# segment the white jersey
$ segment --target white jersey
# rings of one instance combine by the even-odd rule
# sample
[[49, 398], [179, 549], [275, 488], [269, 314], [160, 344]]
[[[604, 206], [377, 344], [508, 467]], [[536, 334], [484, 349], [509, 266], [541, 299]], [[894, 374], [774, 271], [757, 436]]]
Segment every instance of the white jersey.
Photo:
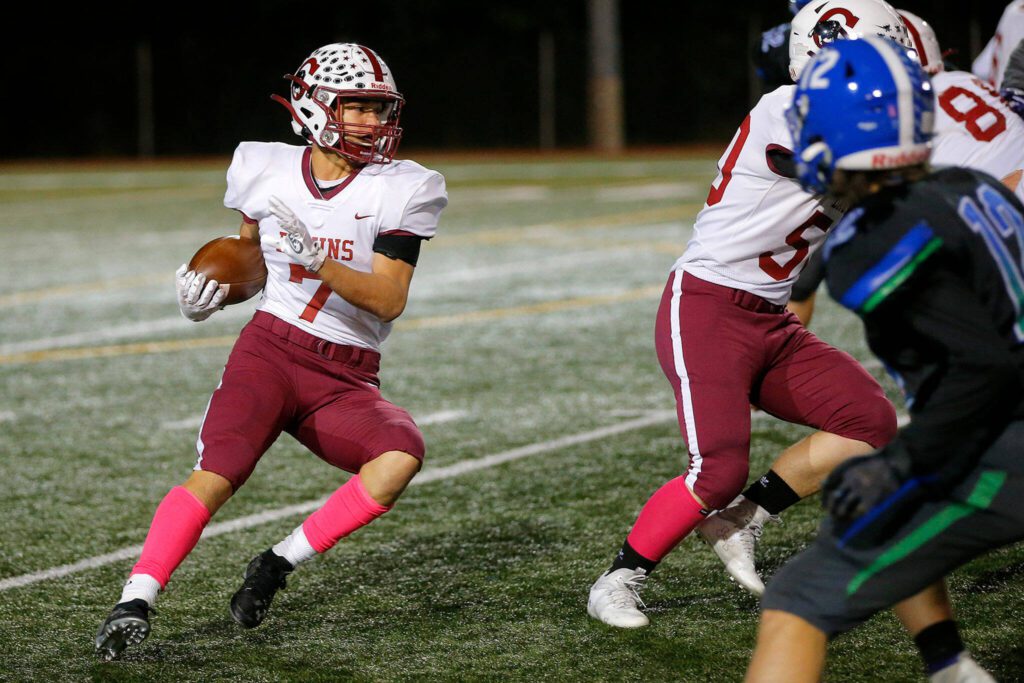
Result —
[[[931, 160], [933, 166], [960, 166], [978, 169], [1000, 179], [1024, 167], [1024, 121], [1006, 106], [994, 89], [970, 73], [959, 71], [937, 73], [932, 78], [936, 101], [935, 135]], [[1024, 202], [1024, 182], [1017, 187], [1016, 193]]]
[[718, 164], [719, 173], [710, 190], [706, 204], [697, 217], [692, 237], [685, 252], [674, 266], [706, 281], [750, 292], [778, 305], [787, 303], [794, 282], [805, 265], [809, 255], [823, 243], [827, 231], [843, 214], [838, 204], [820, 199], [804, 191], [796, 180], [785, 176], [768, 154], [780, 152], [791, 156], [793, 143], [783, 114], [791, 102], [795, 86], [787, 84], [763, 96], [743, 123]]
[[[227, 175], [225, 206], [240, 211], [247, 220], [258, 222], [260, 236], [278, 237], [284, 234], [268, 205], [269, 196], [275, 195], [295, 213], [327, 252], [327, 256], [357, 271], [371, 272], [376, 237], [388, 233], [409, 234], [428, 239], [435, 235], [440, 213], [447, 204], [444, 177], [409, 160], [367, 165], [322, 194], [311, 173], [311, 148], [277, 143], [243, 142], [237, 148]], [[264, 241], [262, 248], [269, 276], [258, 308], [284, 320], [316, 336], [333, 342], [377, 350], [390, 332], [392, 325], [349, 303], [321, 283], [318, 276], [291, 261], [270, 243]]]
[[972, 64], [972, 70], [974, 74], [991, 85], [1000, 87], [1011, 54], [1024, 38], [1024, 0], [1015, 0], [1007, 5], [997, 26], [995, 34]]

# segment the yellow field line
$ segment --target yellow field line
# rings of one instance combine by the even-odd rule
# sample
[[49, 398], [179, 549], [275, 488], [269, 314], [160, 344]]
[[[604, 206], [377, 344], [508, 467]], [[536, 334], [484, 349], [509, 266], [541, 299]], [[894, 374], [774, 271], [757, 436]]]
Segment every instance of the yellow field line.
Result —
[[[478, 244], [498, 244], [516, 240], [551, 241], [551, 231], [565, 231], [674, 220], [690, 217], [695, 204], [686, 203], [651, 210], [627, 212], [513, 228], [501, 228], [468, 235], [458, 235], [440, 240], [437, 246], [441, 248]], [[24, 291], [0, 296], [0, 308], [4, 308], [84, 293], [97, 292], [121, 288], [170, 282], [170, 274], [153, 274], [128, 276], [95, 282]], [[682, 244], [672, 245], [657, 244], [652, 246], [659, 251], [682, 251]], [[619, 247], [625, 242], [618, 242]]]
[[477, 244], [496, 244], [523, 239], [550, 239], [552, 231], [564, 232], [574, 230], [591, 229], [677, 220], [693, 217], [695, 209], [704, 204], [695, 202], [688, 202], [667, 207], [587, 217], [519, 227], [493, 229], [465, 235], [457, 235], [439, 240], [439, 246], [457, 246]]
[[[648, 286], [614, 294], [589, 296], [510, 307], [420, 318], [397, 323], [396, 327], [401, 330], [431, 329], [536, 314], [541, 314], [638, 300], [655, 297], [661, 292], [661, 286]], [[27, 364], [51, 361], [60, 361], [145, 354], [165, 353], [194, 349], [231, 346], [238, 337], [231, 335], [206, 338], [120, 344], [70, 349], [43, 350], [0, 355], [0, 365]]]
[[82, 359], [171, 352], [199, 348], [231, 346], [238, 336], [226, 336], [186, 340], [174, 340], [110, 345], [69, 349], [45, 350], [0, 355], [0, 365], [37, 363], [47, 361], [77, 360]]
[[169, 275], [165, 273], [157, 274], [152, 273], [147, 275], [134, 275], [88, 283], [31, 290], [0, 296], [0, 308], [33, 303], [47, 299], [115, 289], [169, 282]]
[[480, 322], [534, 314], [541, 314], [589, 307], [604, 304], [620, 303], [654, 297], [661, 292], [662, 286], [649, 286], [614, 294], [590, 296], [511, 307], [413, 319], [406, 322], [400, 322], [395, 326], [399, 329], [428, 329], [451, 326], [459, 324]]

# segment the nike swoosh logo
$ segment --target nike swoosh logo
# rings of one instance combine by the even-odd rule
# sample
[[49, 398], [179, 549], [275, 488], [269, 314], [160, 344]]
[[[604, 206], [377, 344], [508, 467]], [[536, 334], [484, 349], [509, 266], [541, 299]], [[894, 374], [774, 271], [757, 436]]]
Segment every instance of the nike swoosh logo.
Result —
[[364, 215], [360, 215], [357, 211], [355, 214], [355, 220], [359, 220], [367, 218], [375, 216], [372, 214]]

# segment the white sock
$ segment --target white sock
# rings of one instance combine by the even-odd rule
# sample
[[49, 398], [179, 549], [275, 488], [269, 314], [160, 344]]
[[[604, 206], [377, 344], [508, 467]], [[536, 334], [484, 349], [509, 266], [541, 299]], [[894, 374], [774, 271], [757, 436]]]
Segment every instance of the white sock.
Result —
[[127, 602], [136, 599], [142, 599], [151, 607], [155, 604], [157, 595], [161, 588], [159, 582], [152, 576], [145, 574], [132, 574], [129, 578], [124, 587], [119, 603]]
[[303, 562], [317, 555], [316, 551], [309, 542], [300, 523], [287, 537], [277, 544], [272, 547], [273, 552], [279, 556], [284, 558], [294, 567]]

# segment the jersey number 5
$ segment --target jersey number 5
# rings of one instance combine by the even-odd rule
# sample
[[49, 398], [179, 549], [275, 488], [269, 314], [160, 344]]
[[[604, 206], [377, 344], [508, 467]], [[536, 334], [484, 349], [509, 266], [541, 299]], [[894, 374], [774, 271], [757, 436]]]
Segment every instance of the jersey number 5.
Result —
[[794, 270], [808, 255], [810, 244], [803, 236], [806, 231], [811, 228], [816, 228], [824, 233], [828, 231], [832, 224], [832, 219], [820, 211], [815, 211], [811, 217], [788, 235], [785, 239], [786, 244], [795, 249], [795, 252], [789, 260], [780, 265], [774, 259], [775, 252], [771, 251], [764, 252], [759, 255], [759, 265], [761, 269], [776, 281], [783, 281], [790, 278]]

